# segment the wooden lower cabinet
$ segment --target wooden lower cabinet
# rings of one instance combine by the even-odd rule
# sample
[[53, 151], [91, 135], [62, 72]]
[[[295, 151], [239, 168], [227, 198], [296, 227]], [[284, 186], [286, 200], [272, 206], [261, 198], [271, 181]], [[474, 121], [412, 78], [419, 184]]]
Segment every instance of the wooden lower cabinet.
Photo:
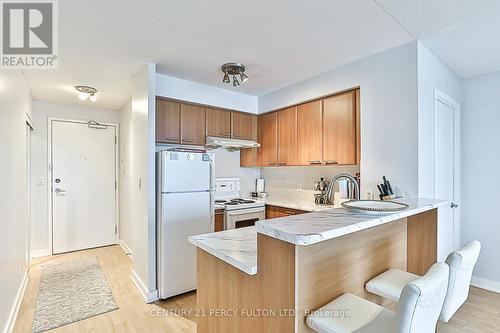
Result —
[[281, 206], [266, 205], [266, 219], [270, 219], [284, 217], [288, 216], [301, 214], [308, 213], [307, 211], [299, 210], [290, 208], [280, 207]]
[[217, 209], [216, 211], [215, 209], [214, 226], [214, 232], [224, 231], [224, 209]]

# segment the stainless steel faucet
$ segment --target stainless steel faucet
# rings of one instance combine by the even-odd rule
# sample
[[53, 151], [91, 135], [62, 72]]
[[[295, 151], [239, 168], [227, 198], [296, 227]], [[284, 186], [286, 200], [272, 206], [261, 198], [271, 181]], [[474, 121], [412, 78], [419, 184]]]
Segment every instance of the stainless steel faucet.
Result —
[[354, 185], [354, 199], [359, 200], [360, 198], [360, 188], [359, 184], [356, 179], [356, 178], [346, 173], [341, 173], [343, 174], [339, 174], [332, 178], [329, 185], [326, 195], [326, 200], [327, 204], [332, 205], [334, 204], [333, 191], [335, 185], [339, 179], [341, 179], [345, 178], [351, 181]]

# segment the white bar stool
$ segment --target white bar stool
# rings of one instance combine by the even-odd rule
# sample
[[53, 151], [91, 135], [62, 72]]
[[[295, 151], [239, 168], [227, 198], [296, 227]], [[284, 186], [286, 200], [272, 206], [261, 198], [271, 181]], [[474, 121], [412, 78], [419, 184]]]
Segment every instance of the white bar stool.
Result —
[[[447, 293], [442, 311], [440, 316], [440, 320], [447, 323], [460, 307], [464, 304], [468, 297], [473, 270], [479, 256], [482, 244], [478, 241], [471, 241], [461, 249], [450, 254], [446, 260], [446, 263], [450, 268], [449, 280]], [[417, 275], [394, 269], [392, 269], [385, 272], [366, 283], [365, 288], [367, 291], [393, 301], [398, 301], [404, 286], [408, 283], [420, 277]]]
[[396, 313], [364, 299], [351, 294], [345, 294], [317, 310], [306, 319], [307, 325], [316, 332], [325, 333], [435, 333], [437, 323], [445, 297], [449, 276], [449, 267], [443, 263], [437, 263], [432, 266], [424, 276], [412, 281], [405, 286], [401, 295]]

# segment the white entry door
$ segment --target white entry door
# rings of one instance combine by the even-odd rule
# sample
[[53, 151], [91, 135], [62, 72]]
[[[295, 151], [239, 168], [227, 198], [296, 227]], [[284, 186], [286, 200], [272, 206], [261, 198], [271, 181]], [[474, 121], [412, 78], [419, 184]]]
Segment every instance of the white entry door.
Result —
[[457, 109], [455, 104], [442, 98], [436, 98], [435, 107], [435, 198], [450, 201], [450, 205], [440, 208], [438, 219], [439, 223], [438, 228], [438, 238], [439, 242], [438, 251], [438, 260], [441, 261], [445, 260], [448, 254], [456, 249], [456, 244], [458, 240], [457, 235], [459, 228], [456, 224], [454, 213], [457, 198], [455, 196], [457, 174], [456, 165], [456, 133], [455, 129], [456, 123], [456, 113]]
[[114, 244], [116, 243], [116, 138], [116, 126], [90, 126], [86, 123], [52, 120], [51, 124], [52, 188], [52, 216], [53, 220], [52, 229], [53, 253], [60, 253]]

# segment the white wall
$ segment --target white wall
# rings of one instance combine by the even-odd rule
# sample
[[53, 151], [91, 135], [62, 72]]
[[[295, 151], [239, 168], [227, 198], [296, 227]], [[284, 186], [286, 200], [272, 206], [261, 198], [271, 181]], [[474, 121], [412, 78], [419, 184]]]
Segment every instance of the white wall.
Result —
[[500, 158], [499, 148], [500, 140], [500, 72], [473, 78], [462, 81], [462, 202], [462, 241], [466, 242], [475, 239], [480, 240], [483, 245], [482, 252], [474, 273], [477, 278], [488, 281], [492, 281], [496, 291], [500, 293], [500, 267], [499, 263], [500, 247], [500, 196], [498, 191], [500, 184], [499, 172]]
[[120, 215], [122, 217], [120, 225], [120, 236], [132, 251], [133, 261], [133, 267], [132, 278], [146, 299], [151, 301], [157, 298], [156, 283], [156, 261], [155, 180], [155, 119], [154, 115], [155, 105], [155, 64], [146, 64], [136, 77], [131, 101], [121, 110], [122, 132], [121, 154]]
[[435, 89], [438, 89], [459, 103], [461, 102], [461, 85], [460, 81], [438, 58], [419, 42], [418, 45], [418, 88], [419, 130], [418, 134], [419, 140], [419, 158], [418, 162], [419, 176], [419, 181], [418, 185], [420, 197], [434, 198], [434, 154], [435, 136], [434, 132], [435, 108]]
[[8, 333], [14, 324], [16, 307], [22, 295], [23, 286], [26, 281], [28, 249], [28, 199], [26, 172], [26, 114], [31, 114], [31, 95], [27, 84], [21, 71], [9, 70], [0, 72], [0, 142], [0, 199], [0, 223], [2, 227], [0, 234], [1, 249], [0, 254], [0, 331]]
[[[119, 111], [92, 107], [91, 101], [88, 106], [83, 106], [70, 104], [38, 101], [33, 101], [33, 113], [32, 117], [35, 129], [32, 134], [32, 150], [31, 154], [32, 162], [31, 180], [32, 198], [31, 204], [32, 212], [31, 239], [31, 253], [33, 257], [36, 257], [50, 254], [48, 209], [48, 180], [48, 118], [55, 118], [75, 120], [87, 120], [92, 119], [99, 122], [115, 123], [119, 125], [120, 117]], [[37, 183], [41, 178], [42, 184]]]
[[136, 169], [131, 167], [137, 163], [132, 159], [137, 158], [133, 151], [134, 125], [132, 121], [132, 99], [130, 99], [124, 107], [120, 111], [120, 174], [119, 178], [120, 214], [119, 232], [120, 242], [133, 259], [133, 249], [137, 246], [134, 244], [135, 238], [135, 227], [136, 229], [135, 217], [139, 215], [137, 206], [134, 202], [134, 198], [138, 197], [139, 191]]
[[255, 191], [255, 185], [256, 179], [260, 177], [260, 168], [240, 168], [240, 152], [231, 152], [224, 149], [217, 149], [212, 151], [215, 155], [215, 178], [240, 178], [241, 187], [240, 192], [243, 197], [250, 197], [250, 193]]
[[367, 189], [371, 188], [377, 193], [376, 186], [384, 175], [406, 195], [418, 196], [418, 161], [417, 151], [418, 147], [417, 70], [417, 47], [415, 41], [356, 62], [351, 64], [292, 85], [259, 98], [259, 112], [266, 112], [336, 92], [359, 86], [361, 90], [361, 168], [362, 188]]
[[156, 95], [164, 97], [197, 103], [225, 108], [252, 113], [258, 113], [258, 97], [244, 94], [228, 90], [206, 85], [169, 76], [158, 74], [156, 76]]

